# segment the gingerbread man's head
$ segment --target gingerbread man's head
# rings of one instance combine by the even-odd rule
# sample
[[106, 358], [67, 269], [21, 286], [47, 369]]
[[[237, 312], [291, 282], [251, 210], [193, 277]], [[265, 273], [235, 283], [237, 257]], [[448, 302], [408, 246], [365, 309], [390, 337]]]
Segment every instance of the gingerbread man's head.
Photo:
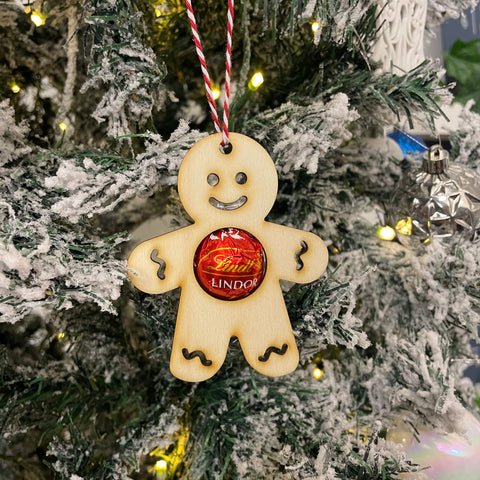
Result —
[[195, 221], [207, 221], [211, 223], [230, 225], [238, 224], [241, 219], [252, 221], [262, 221], [273, 206], [276, 197], [278, 185], [277, 173], [273, 162], [269, 155], [257, 142], [241, 134], [230, 133], [232, 151], [227, 154], [220, 151], [221, 134], [212, 135], [201, 140], [186, 155], [181, 165], [178, 176], [178, 191], [184, 208]]

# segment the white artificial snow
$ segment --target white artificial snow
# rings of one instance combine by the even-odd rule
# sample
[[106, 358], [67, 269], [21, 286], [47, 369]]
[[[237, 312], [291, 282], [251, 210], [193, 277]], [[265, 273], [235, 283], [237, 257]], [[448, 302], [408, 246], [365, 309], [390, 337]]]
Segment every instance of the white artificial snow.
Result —
[[326, 104], [319, 100], [313, 102], [307, 106], [299, 106], [288, 103], [274, 110], [267, 112], [261, 116], [263, 120], [271, 121], [279, 139], [274, 147], [273, 152], [276, 162], [284, 173], [301, 169], [306, 169], [307, 173], [312, 174], [316, 173], [322, 158], [331, 150], [339, 146], [344, 142], [352, 138], [352, 134], [348, 129], [349, 125], [360, 117], [355, 110], [350, 110], [348, 97], [342, 93], [338, 93]]
[[308, 0], [308, 1], [304, 7], [304, 11], [303, 12], [302, 17], [305, 18], [309, 19], [313, 17], [315, 6], [316, 8], [317, 0]]
[[478, 0], [428, 0], [427, 22], [426, 26], [428, 30], [433, 30], [433, 28], [451, 18], [457, 18], [469, 7], [473, 8], [478, 4]]
[[70, 193], [54, 204], [52, 210], [59, 215], [67, 218], [72, 222], [78, 222], [83, 215], [89, 218], [95, 215], [103, 214], [113, 210], [120, 203], [146, 191], [153, 192], [163, 185], [170, 185], [175, 182], [179, 166], [185, 154], [192, 145], [203, 136], [197, 132], [189, 130], [188, 123], [181, 121], [178, 127], [171, 135], [168, 141], [163, 140], [159, 134], [146, 134], [146, 151], [137, 157], [135, 165], [130, 169], [119, 172], [103, 172], [92, 167], [89, 159], [81, 166], [76, 166], [72, 160], [65, 160], [60, 166], [55, 176], [46, 178], [45, 185], [48, 189], [60, 188]]
[[[60, 188], [67, 191], [75, 191], [82, 187], [90, 187], [93, 183], [94, 176], [86, 171], [81, 167], [75, 166], [75, 162], [72, 160], [67, 160], [62, 164], [61, 164], [54, 177], [47, 177], [45, 180], [45, 187], [48, 189], [53, 189]], [[103, 182], [108, 179], [102, 177]]]
[[39, 97], [43, 99], [55, 99], [59, 97], [60, 93], [57, 88], [52, 85], [49, 77], [42, 77], [40, 85], [40, 88], [38, 92]]
[[24, 125], [16, 125], [14, 117], [14, 109], [9, 104], [9, 100], [4, 100], [0, 102], [0, 167], [17, 158], [30, 152], [31, 148], [25, 145], [24, 137], [29, 129]]
[[17, 250], [13, 244], [8, 244], [0, 243], [0, 265], [4, 264], [3, 265], [3, 269], [12, 270], [16, 270], [21, 280], [26, 280], [30, 274], [32, 268], [31, 263], [28, 259], [21, 255], [21, 253]]
[[10, 281], [0, 270], [0, 291], [5, 291], [9, 289], [10, 287]]
[[[10, 170], [2, 176], [2, 188], [8, 194], [0, 204], [0, 213], [4, 226], [0, 248], [0, 298], [8, 298], [7, 302], [0, 302], [0, 314], [5, 322], [16, 322], [34, 309], [43, 305], [52, 307], [57, 304], [62, 309], [71, 308], [75, 302], [95, 302], [102, 311], [115, 314], [116, 310], [113, 302], [119, 298], [126, 274], [126, 263], [113, 258], [113, 253], [105, 242], [99, 241], [87, 243], [86, 254], [82, 253], [84, 249], [75, 232], [76, 225], [95, 215], [100, 215], [111, 211], [121, 203], [145, 192], [151, 193], [165, 185], [170, 185], [175, 182], [179, 166], [186, 152], [204, 135], [190, 130], [187, 123], [182, 121], [167, 141], [158, 134], [145, 135], [146, 146], [145, 151], [137, 157], [130, 168], [117, 171], [106, 170], [87, 157], [78, 162], [71, 158], [57, 160], [58, 166], [52, 175], [45, 176], [41, 162], [33, 167], [40, 169], [34, 174], [39, 183], [34, 194], [20, 185], [33, 173], [28, 173], [21, 167]], [[14, 156], [16, 142], [21, 142], [22, 129], [12, 129], [11, 125], [4, 136], [8, 150]], [[60, 217], [71, 227], [59, 235], [56, 225]], [[13, 238], [27, 238], [21, 241], [22, 247], [14, 246]], [[72, 257], [72, 246], [75, 255], [79, 248], [80, 258]]]
[[19, 104], [24, 107], [27, 111], [32, 113], [35, 110], [38, 93], [38, 87], [32, 85], [28, 85], [24, 90], [23, 88], [22, 94], [19, 100]]
[[372, 5], [367, 1], [359, 1], [352, 5], [352, 2], [348, 0], [341, 0], [340, 3], [339, 13], [335, 17], [335, 26], [333, 40], [339, 43], [344, 43], [352, 25], [356, 25], [370, 7]]
[[191, 99], [183, 103], [179, 110], [178, 117], [185, 120], [185, 121], [190, 122], [200, 123], [206, 118], [207, 114], [200, 104]]
[[99, 171], [101, 168], [99, 165], [95, 164], [95, 162], [91, 159], [87, 157], [83, 161], [83, 166], [85, 170]]
[[[0, 313], [3, 322], [15, 322], [39, 307], [52, 305], [58, 302], [62, 308], [71, 308], [73, 299], [83, 302], [95, 302], [105, 311], [116, 313], [112, 302], [119, 297], [121, 285], [124, 281], [125, 264], [116, 260], [105, 258], [106, 245], [101, 242], [97, 244], [95, 255], [79, 260], [72, 258], [69, 246], [76, 242], [74, 234], [64, 233], [65, 237], [61, 240], [52, 228], [55, 219], [54, 213], [47, 210], [37, 197], [23, 191], [23, 197], [20, 204], [28, 201], [28, 209], [8, 216], [4, 221], [4, 229], [0, 246], [0, 297], [7, 300], [0, 303]], [[29, 238], [21, 248], [14, 245], [11, 240], [16, 236]], [[98, 263], [103, 256], [104, 263]], [[8, 177], [4, 177], [4, 181], [8, 182]]]
[[332, 3], [327, 6], [320, 0], [310, 0], [303, 5], [303, 9], [299, 17], [308, 20], [314, 18], [319, 21], [323, 21], [322, 11], [327, 10], [333, 19], [334, 23], [332, 30], [332, 36], [331, 40], [336, 43], [341, 43], [345, 42], [346, 37], [353, 24], [357, 24], [360, 19], [364, 16], [367, 11], [375, 2], [371, 0], [360, 0], [355, 3], [348, 0], [340, 0]]
[[[168, 94], [160, 83], [161, 75], [156, 56], [152, 49], [142, 44], [134, 37], [130, 36], [128, 44], [119, 48], [114, 57], [116, 61], [112, 63], [112, 50], [106, 48], [101, 58], [97, 60], [97, 66], [90, 77], [81, 88], [80, 93], [84, 93], [91, 88], [102, 89], [105, 93], [91, 116], [100, 123], [107, 122], [107, 134], [113, 138], [126, 137], [131, 133], [132, 121], [142, 126], [150, 119], [154, 108], [158, 109], [163, 106]], [[123, 62], [117, 62], [120, 57]]]
[[480, 176], [480, 139], [478, 133], [480, 126], [480, 115], [471, 110], [474, 103], [471, 99], [459, 113], [458, 123], [463, 127], [452, 135], [456, 156], [450, 160], [460, 163], [463, 163], [474, 169]]

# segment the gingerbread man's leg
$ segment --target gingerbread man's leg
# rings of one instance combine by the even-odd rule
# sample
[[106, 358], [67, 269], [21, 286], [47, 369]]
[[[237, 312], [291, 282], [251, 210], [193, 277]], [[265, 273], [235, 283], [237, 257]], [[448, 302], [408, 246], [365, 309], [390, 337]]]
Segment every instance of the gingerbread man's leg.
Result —
[[278, 285], [273, 284], [268, 287], [269, 292], [262, 291], [256, 299], [254, 293], [251, 297], [252, 303], [249, 308], [249, 315], [242, 318], [237, 327], [238, 337], [245, 356], [250, 365], [256, 370], [265, 375], [272, 376], [281, 376], [290, 373], [296, 369], [299, 359], [298, 351], [281, 291]]
[[224, 361], [229, 343], [231, 326], [228, 319], [219, 307], [221, 302], [204, 302], [202, 296], [195, 293], [195, 288], [191, 293], [186, 288], [180, 301], [170, 363], [171, 372], [178, 378], [185, 381], [196, 382], [206, 380], [215, 374], [220, 368]]

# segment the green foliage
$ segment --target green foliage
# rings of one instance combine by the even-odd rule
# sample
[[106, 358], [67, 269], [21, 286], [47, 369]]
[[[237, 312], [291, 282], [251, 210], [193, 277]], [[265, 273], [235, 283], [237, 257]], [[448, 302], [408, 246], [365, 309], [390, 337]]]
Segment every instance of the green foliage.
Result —
[[456, 101], [464, 104], [471, 99], [475, 101], [475, 105], [471, 108], [475, 111], [480, 112], [480, 55], [479, 51], [480, 45], [480, 39], [476, 39], [468, 42], [457, 40], [452, 46], [449, 52], [444, 52], [445, 63], [448, 77], [453, 78], [457, 83], [454, 93]]
[[[302, 455], [314, 455], [319, 447], [314, 432], [319, 428], [315, 424], [314, 416], [307, 418], [298, 407], [299, 401], [306, 405], [312, 400], [318, 406], [327, 401], [326, 392], [310, 381], [298, 376], [294, 384], [278, 379], [271, 379], [261, 376], [250, 370], [243, 369], [242, 373], [234, 375], [232, 370], [226, 371], [217, 378], [199, 385], [187, 410], [187, 420], [190, 427], [190, 436], [185, 458], [189, 478], [211, 480], [228, 476], [235, 478], [241, 476], [231, 458], [240, 455], [236, 448], [240, 442], [246, 446], [251, 440], [255, 423], [258, 429], [253, 440], [258, 445], [252, 448], [252, 455], [246, 478], [254, 478], [255, 464], [263, 456], [270, 457], [270, 461], [280, 467], [280, 458], [275, 459], [275, 450], [280, 447], [274, 440], [265, 436], [270, 428], [276, 431], [285, 443], [291, 446], [293, 452]], [[248, 451], [240, 451], [241, 457], [248, 456]]]
[[407, 115], [410, 129], [414, 127], [412, 112], [422, 109], [433, 127], [433, 119], [441, 115], [446, 118], [439, 106], [437, 98], [439, 94], [438, 78], [435, 66], [428, 59], [421, 64], [403, 75], [392, 73], [385, 75], [376, 80], [364, 82], [368, 87], [362, 92], [357, 91], [357, 96], [361, 102], [366, 114], [372, 114], [377, 102], [389, 108], [400, 121], [402, 115]]
[[[123, 278], [123, 266], [114, 257], [113, 251], [126, 240], [126, 231], [116, 233], [112, 235], [102, 235], [101, 230], [93, 228], [93, 222], [84, 220], [74, 227], [67, 219], [61, 219], [52, 211], [56, 202], [63, 196], [64, 192], [58, 188], [45, 188], [44, 183], [50, 169], [54, 170], [58, 168], [60, 160], [56, 153], [40, 152], [36, 155], [30, 155], [14, 162], [17, 174], [16, 178], [4, 175], [0, 183], [5, 194], [10, 196], [10, 202], [2, 205], [3, 226], [0, 232], [0, 238], [6, 254], [12, 252], [20, 258], [28, 258], [7, 271], [2, 269], [8, 279], [10, 295], [0, 294], [0, 309], [4, 321], [13, 322], [27, 315], [33, 307], [64, 308], [71, 304], [72, 299], [88, 298], [112, 312], [113, 308], [111, 295], [115, 289], [114, 283], [119, 291]], [[98, 264], [110, 265], [112, 283], [102, 294], [99, 288], [93, 288], [88, 281], [81, 280], [85, 272], [99, 272]], [[34, 163], [29, 162], [32, 157], [38, 160]], [[82, 231], [83, 227], [88, 233]]]
[[[66, 32], [65, 11], [69, 2], [51, 1], [54, 12], [45, 28], [35, 28], [28, 15], [19, 7], [18, 2], [2, 2], [0, 9], [0, 42], [3, 46], [0, 50], [0, 99], [8, 98], [15, 107], [16, 119], [19, 123], [28, 117], [28, 140], [44, 147], [53, 146], [58, 129], [55, 120], [59, 105], [59, 96], [65, 80], [65, 67], [66, 59], [63, 47]], [[15, 94], [10, 90], [13, 81], [21, 88], [20, 93]], [[52, 20], [58, 21], [54, 28], [49, 28]], [[80, 66], [83, 60], [79, 59]]]
[[[175, 398], [186, 394], [183, 383], [173, 381], [148, 355], [149, 344], [144, 336], [142, 326], [130, 318], [124, 318], [122, 324], [114, 317], [99, 314], [95, 309], [83, 306], [68, 312], [69, 326], [63, 332], [55, 331], [53, 319], [47, 322], [40, 317], [32, 318], [25, 322], [26, 329], [20, 334], [13, 326], [0, 325], [4, 349], [0, 358], [2, 372], [0, 386], [0, 434], [9, 441], [0, 441], [0, 466], [7, 472], [18, 472], [31, 461], [37, 480], [56, 478], [70, 480], [75, 475], [90, 479], [123, 478], [137, 471], [141, 479], [154, 478], [147, 470], [148, 463], [141, 459], [140, 451], [149, 452], [146, 445], [152, 442], [147, 433], [152, 425], [160, 425], [154, 442], [162, 442], [161, 437], [169, 438], [159, 423], [169, 404], [163, 394], [168, 390]], [[57, 313], [55, 320], [61, 324], [68, 318]], [[136, 443], [143, 435], [149, 439], [144, 443]], [[17, 350], [21, 345], [24, 353], [17, 357]], [[30, 365], [36, 364], [35, 372], [30, 372]], [[40, 467], [32, 457], [39, 457]], [[24, 342], [28, 342], [31, 348], [25, 348]]]
[[[91, 61], [89, 65], [90, 79], [82, 86], [81, 93], [92, 87], [101, 88], [104, 92], [103, 97], [92, 116], [99, 122], [108, 121], [108, 135], [115, 137], [126, 135], [135, 129], [135, 125], [143, 126], [151, 117], [153, 108], [161, 103], [160, 84], [166, 73], [165, 66], [148, 46], [144, 44], [147, 33], [142, 20], [142, 14], [136, 3], [124, 0], [112, 4], [97, 0], [92, 0], [85, 5], [88, 13], [85, 21], [89, 27], [87, 31], [91, 40]], [[143, 5], [147, 2], [138, 2]]]

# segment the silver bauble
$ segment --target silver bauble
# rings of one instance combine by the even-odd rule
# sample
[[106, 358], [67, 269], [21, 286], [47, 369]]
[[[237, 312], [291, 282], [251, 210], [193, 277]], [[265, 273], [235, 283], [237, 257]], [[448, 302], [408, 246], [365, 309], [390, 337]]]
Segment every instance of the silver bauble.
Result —
[[434, 145], [424, 154], [422, 168], [407, 174], [402, 180], [393, 195], [387, 214], [387, 223], [395, 228], [398, 240], [406, 246], [413, 247], [423, 243], [427, 243], [434, 238], [446, 238], [460, 232], [468, 239], [473, 240], [480, 238], [480, 180], [477, 174], [469, 168], [461, 164], [449, 164], [448, 152], [438, 145]]

